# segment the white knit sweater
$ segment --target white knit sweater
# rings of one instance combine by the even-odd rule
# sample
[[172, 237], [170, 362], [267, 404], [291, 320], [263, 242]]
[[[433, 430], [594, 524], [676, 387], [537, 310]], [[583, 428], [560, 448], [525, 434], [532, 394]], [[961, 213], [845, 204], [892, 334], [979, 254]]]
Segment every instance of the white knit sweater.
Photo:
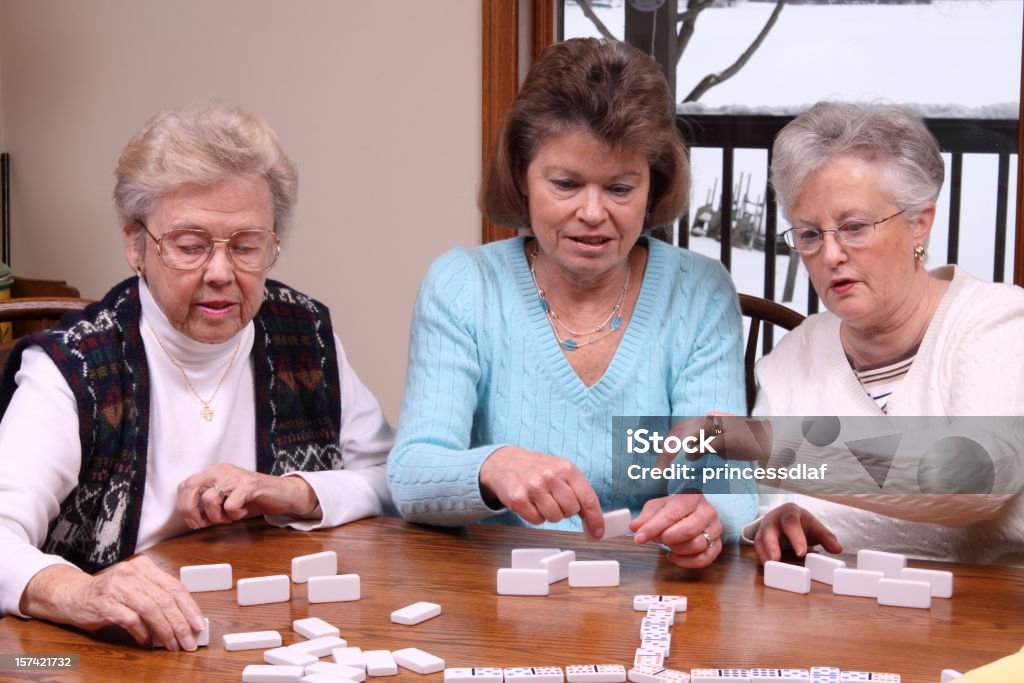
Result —
[[[1014, 286], [981, 282], [954, 266], [944, 266], [931, 274], [951, 282], [931, 321], [910, 370], [888, 401], [888, 416], [1024, 416], [1024, 290]], [[794, 493], [762, 498], [761, 512], [788, 499], [808, 509], [834, 531], [848, 553], [863, 548], [887, 549], [920, 558], [985, 563], [1024, 564], [1024, 498], [1019, 495], [904, 495], [858, 494], [821, 500]], [[812, 316], [782, 339], [774, 351], [760, 361], [755, 369], [760, 393], [753, 414], [760, 416], [834, 415], [841, 416], [883, 416], [882, 412], [866, 393], [847, 360], [839, 337], [840, 320], [829, 312]], [[1017, 440], [992, 453], [1001, 490], [1015, 490], [1024, 473], [1024, 455]], [[759, 520], [744, 528], [744, 540], [753, 539]]]

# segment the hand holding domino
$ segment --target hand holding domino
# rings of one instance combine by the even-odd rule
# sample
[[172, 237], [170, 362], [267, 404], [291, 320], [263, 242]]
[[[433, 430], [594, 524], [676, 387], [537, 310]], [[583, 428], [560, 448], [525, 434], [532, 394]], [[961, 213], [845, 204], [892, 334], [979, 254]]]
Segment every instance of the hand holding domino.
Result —
[[598, 496], [580, 470], [569, 460], [510, 446], [498, 449], [486, 459], [480, 469], [480, 485], [486, 497], [496, 498], [501, 504], [519, 515], [530, 524], [540, 524], [545, 521], [557, 522], [579, 513], [585, 526], [599, 539], [604, 533], [604, 524]]
[[206, 626], [199, 607], [181, 582], [161, 569], [146, 556], [137, 556], [113, 565], [93, 577], [77, 568], [61, 565], [50, 566], [35, 574], [26, 586], [22, 599], [25, 612], [42, 619], [72, 625], [87, 630], [95, 630], [112, 625], [122, 627], [140, 644], [158, 644], [171, 651], [197, 649], [197, 636]]

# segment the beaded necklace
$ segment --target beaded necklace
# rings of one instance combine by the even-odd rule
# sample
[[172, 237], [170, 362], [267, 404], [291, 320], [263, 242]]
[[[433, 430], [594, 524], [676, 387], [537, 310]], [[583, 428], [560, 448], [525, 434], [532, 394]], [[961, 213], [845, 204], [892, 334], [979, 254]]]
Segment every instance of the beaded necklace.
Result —
[[[541, 306], [557, 339], [559, 335], [556, 325], [566, 331], [569, 336], [563, 339], [559, 339], [559, 345], [566, 351], [572, 351], [596, 342], [610, 335], [622, 327], [621, 312], [625, 297], [628, 291], [631, 274], [631, 270], [627, 261], [627, 270], [625, 283], [612, 310], [606, 318], [592, 330], [588, 332], [580, 332], [573, 329], [563, 322], [547, 300], [544, 290], [539, 286], [536, 275], [536, 266], [539, 259], [539, 246], [535, 246], [532, 255], [530, 270], [537, 292]], [[582, 342], [576, 341], [580, 336], [589, 336], [588, 340]]]

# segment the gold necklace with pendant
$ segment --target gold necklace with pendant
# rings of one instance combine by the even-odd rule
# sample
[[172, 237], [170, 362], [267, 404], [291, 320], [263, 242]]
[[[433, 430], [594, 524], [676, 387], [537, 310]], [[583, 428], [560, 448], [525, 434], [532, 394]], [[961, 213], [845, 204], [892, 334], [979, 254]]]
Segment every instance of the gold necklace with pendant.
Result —
[[227, 377], [234, 362], [240, 347], [241, 339], [237, 343], [227, 367], [224, 373], [221, 377], [210, 399], [204, 400], [198, 393], [190, 381], [184, 369], [169, 352], [162, 343], [159, 337], [152, 328], [149, 328], [150, 333], [156, 341], [158, 345], [171, 362], [181, 373], [187, 387], [203, 406], [200, 415], [205, 421], [210, 422], [214, 419], [215, 414], [210, 405], [216, 396]]

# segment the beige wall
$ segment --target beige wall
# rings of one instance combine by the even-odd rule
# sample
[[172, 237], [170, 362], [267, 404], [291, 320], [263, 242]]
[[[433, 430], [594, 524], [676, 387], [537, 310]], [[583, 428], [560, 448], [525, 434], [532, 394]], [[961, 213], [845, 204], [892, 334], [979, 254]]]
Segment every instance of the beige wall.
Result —
[[0, 139], [12, 154], [13, 267], [17, 275], [66, 279], [94, 298], [128, 274], [111, 200], [112, 172], [121, 148], [137, 128], [158, 109], [213, 100], [241, 104], [271, 122], [300, 170], [300, 197], [295, 226], [273, 275], [327, 303], [354, 366], [396, 421], [404, 380], [410, 315], [418, 282], [432, 259], [453, 245], [479, 243], [479, 219], [473, 201], [480, 168], [481, 5], [473, 0], [305, 0], [301, 3], [265, 0], [0, 0]]

